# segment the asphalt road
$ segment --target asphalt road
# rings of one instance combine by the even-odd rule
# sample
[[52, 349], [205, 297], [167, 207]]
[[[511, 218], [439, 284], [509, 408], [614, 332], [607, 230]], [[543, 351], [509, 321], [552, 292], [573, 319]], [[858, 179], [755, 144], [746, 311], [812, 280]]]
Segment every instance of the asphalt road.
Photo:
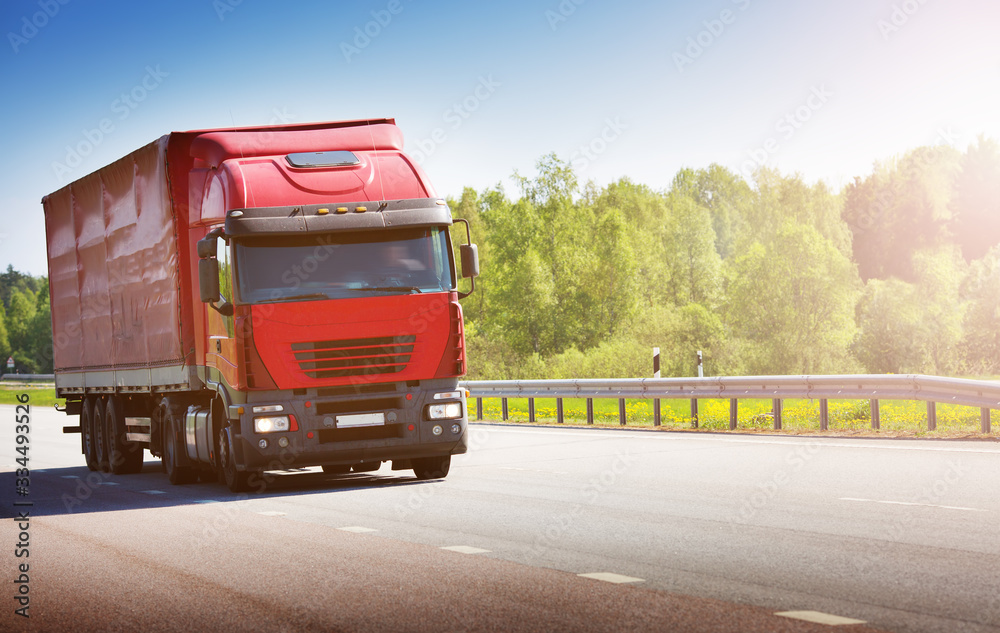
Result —
[[[265, 494], [233, 496], [220, 484], [171, 486], [152, 457], [138, 475], [110, 476], [85, 470], [77, 436], [57, 432], [74, 420], [50, 411], [32, 410], [29, 495], [15, 496], [14, 408], [0, 406], [0, 517], [30, 510], [29, 558], [16, 558], [21, 529], [13, 518], [0, 523], [0, 571], [8, 589], [0, 619], [0, 630], [51, 631], [217, 630], [252, 631], [829, 631], [832, 627], [774, 614], [811, 611], [864, 621], [872, 628], [895, 631], [1000, 631], [1000, 445], [994, 442], [836, 439], [473, 425], [471, 453], [456, 458], [447, 480], [418, 483], [408, 471], [332, 477], [315, 470], [276, 474]], [[18, 566], [29, 561], [30, 620], [15, 616]], [[867, 630], [863, 625], [843, 625], [836, 630]]]

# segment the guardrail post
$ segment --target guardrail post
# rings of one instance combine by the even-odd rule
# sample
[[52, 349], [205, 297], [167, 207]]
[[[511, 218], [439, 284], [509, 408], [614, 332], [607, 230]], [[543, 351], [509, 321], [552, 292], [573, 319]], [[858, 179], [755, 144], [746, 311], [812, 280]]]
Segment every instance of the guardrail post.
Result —
[[619, 422], [621, 426], [626, 426], [626, 403], [625, 399], [619, 399]]
[[698, 399], [691, 399], [690, 403], [691, 405], [691, 410], [692, 428], [696, 429], [699, 425], [698, 412]]
[[483, 421], [483, 398], [476, 398], [477, 401], [476, 410], [477, 421]]
[[933, 402], [928, 402], [927, 405], [928, 431], [932, 431], [936, 430], [936, 404]]
[[870, 399], [871, 425], [872, 430], [880, 430], [880, 408], [878, 399]]
[[781, 399], [773, 399], [773, 414], [774, 430], [782, 430], [782, 403]]
[[528, 398], [529, 416], [529, 422], [534, 423], [535, 421], [535, 407], [534, 398]]
[[593, 398], [587, 398], [587, 425], [594, 425], [594, 413]]
[[730, 401], [730, 410], [729, 429], [733, 430], [737, 429], [738, 423], [738, 399], [732, 398]]
[[564, 419], [563, 398], [557, 398], [557, 424], [564, 424]]
[[827, 431], [829, 427], [829, 405], [827, 399], [820, 399], [820, 427], [822, 431]]
[[[654, 371], [653, 378], [657, 379], [661, 378], [660, 367], [660, 347], [653, 347], [653, 363]], [[657, 427], [661, 426], [661, 406], [660, 399], [656, 398], [654, 401], [653, 426]]]
[[981, 431], [983, 434], [987, 434], [991, 433], [991, 410], [988, 408], [981, 408]]
[[509, 417], [508, 402], [507, 398], [502, 398], [502, 420], [507, 421]]

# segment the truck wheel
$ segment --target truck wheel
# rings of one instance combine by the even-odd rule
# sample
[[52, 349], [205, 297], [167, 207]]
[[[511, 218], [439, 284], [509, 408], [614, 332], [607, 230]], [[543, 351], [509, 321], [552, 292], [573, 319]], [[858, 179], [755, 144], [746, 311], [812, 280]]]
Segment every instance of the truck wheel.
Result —
[[106, 473], [110, 472], [110, 454], [108, 436], [108, 428], [105, 418], [105, 407], [102, 399], [96, 398], [93, 404], [92, 420], [94, 432], [95, 458], [99, 470]]
[[219, 469], [223, 480], [232, 493], [246, 492], [250, 490], [249, 481], [251, 472], [238, 470], [235, 463], [232, 438], [229, 425], [221, 429], [219, 433]]
[[96, 472], [99, 468], [99, 464], [96, 457], [96, 445], [94, 433], [93, 414], [93, 399], [89, 397], [85, 397], [83, 401], [80, 416], [81, 438], [81, 447], [88, 469]]
[[128, 441], [123, 405], [115, 396], [108, 400], [105, 411], [106, 425], [111, 432], [109, 436], [110, 451], [109, 453], [111, 470], [112, 474], [133, 474], [141, 471], [143, 464], [143, 448], [136, 443]]
[[414, 472], [417, 478], [421, 480], [437, 479], [446, 477], [450, 469], [450, 454], [442, 457], [416, 458], [412, 460], [412, 464]]
[[162, 463], [170, 484], [181, 485], [193, 483], [197, 478], [197, 472], [192, 468], [178, 464], [180, 445], [173, 420], [169, 413], [169, 407], [161, 404], [162, 410], [161, 424], [163, 431], [163, 438], [162, 442], [163, 448]]

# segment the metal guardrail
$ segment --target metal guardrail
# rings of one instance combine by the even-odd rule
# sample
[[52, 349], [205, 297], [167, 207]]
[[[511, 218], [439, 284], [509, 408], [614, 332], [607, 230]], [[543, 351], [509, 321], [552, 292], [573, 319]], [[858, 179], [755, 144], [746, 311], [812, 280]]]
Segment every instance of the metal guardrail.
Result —
[[7, 382], [54, 382], [55, 378], [54, 374], [4, 374], [0, 377], [0, 381]]
[[477, 400], [477, 419], [482, 419], [482, 398], [501, 398], [503, 420], [508, 418], [507, 398], [529, 399], [529, 421], [535, 420], [534, 398], [553, 398], [557, 399], [557, 422], [563, 423], [563, 398], [587, 399], [587, 422], [593, 424], [593, 398], [619, 399], [619, 423], [625, 426], [625, 401], [629, 399], [654, 399], [654, 426], [660, 426], [660, 399], [690, 399], [694, 424], [698, 417], [698, 399], [730, 399], [730, 429], [737, 429], [738, 403], [739, 399], [771, 399], [773, 404], [774, 428], [780, 431], [782, 401], [786, 399], [818, 399], [820, 403], [820, 428], [827, 431], [829, 421], [828, 400], [850, 400], [865, 399], [871, 401], [871, 421], [873, 430], [880, 427], [879, 400], [906, 400], [927, 402], [928, 430], [936, 430], [936, 404], [947, 403], [981, 408], [981, 432], [990, 433], [990, 410], [1000, 408], [1000, 382], [915, 375], [820, 375], [816, 376], [781, 376], [627, 379], [532, 380], [514, 381], [466, 381], [460, 384]]

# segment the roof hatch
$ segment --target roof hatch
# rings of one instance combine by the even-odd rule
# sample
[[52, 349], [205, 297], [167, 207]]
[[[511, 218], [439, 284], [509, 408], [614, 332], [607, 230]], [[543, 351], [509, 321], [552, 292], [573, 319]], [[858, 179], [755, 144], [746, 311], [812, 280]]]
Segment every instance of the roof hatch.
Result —
[[351, 151], [338, 150], [338, 151], [304, 152], [306, 153], [292, 153], [287, 155], [286, 159], [292, 167], [303, 168], [335, 167], [360, 165], [360, 159]]

